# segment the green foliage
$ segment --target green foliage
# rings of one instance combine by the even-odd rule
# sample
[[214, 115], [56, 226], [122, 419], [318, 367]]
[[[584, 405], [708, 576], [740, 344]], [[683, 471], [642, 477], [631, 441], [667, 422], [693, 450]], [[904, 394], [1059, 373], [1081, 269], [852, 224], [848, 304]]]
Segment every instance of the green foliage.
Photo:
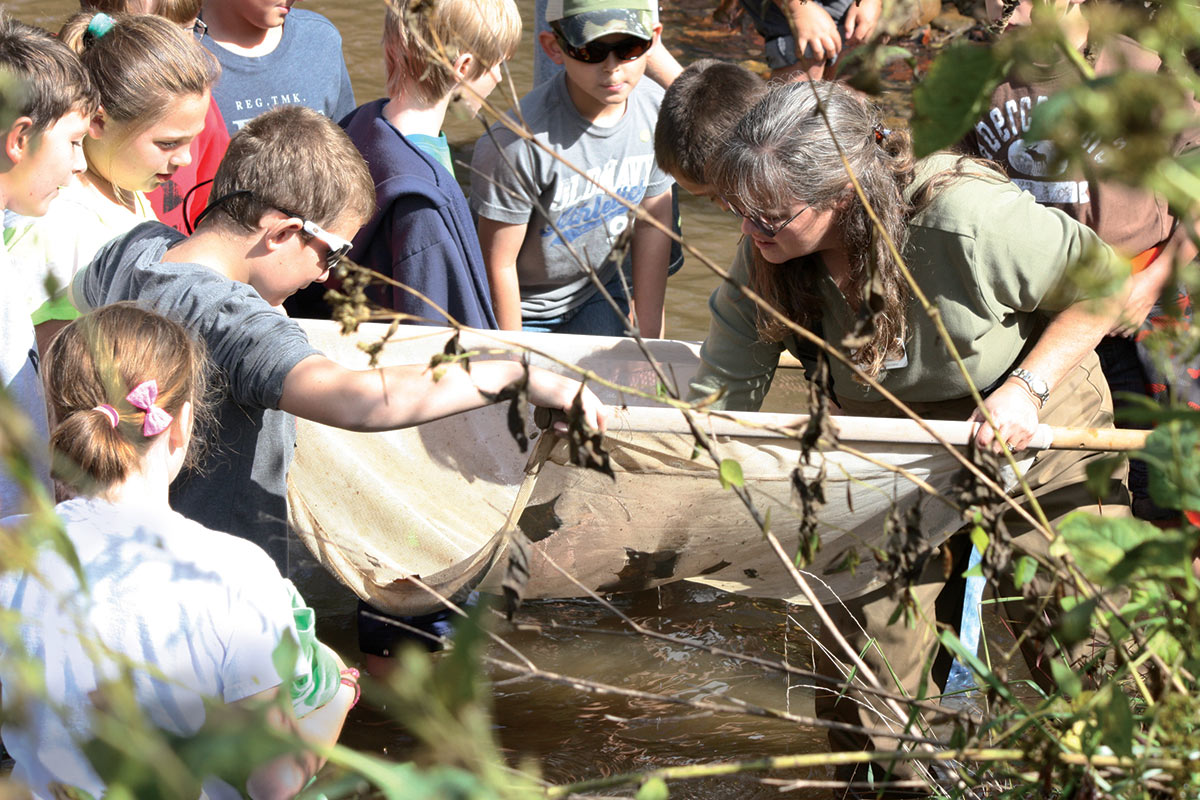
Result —
[[1138, 456], [1150, 466], [1150, 494], [1161, 507], [1192, 510], [1200, 509], [1200, 413], [1189, 418], [1172, 420], [1160, 425], [1149, 436], [1145, 449]]
[[663, 779], [655, 777], [646, 781], [640, 786], [634, 800], [668, 800], [669, 796], [669, 792], [667, 784]]
[[[1137, 573], [1142, 576], [1179, 577], [1191, 568], [1186, 535], [1178, 531], [1162, 531], [1150, 523], [1130, 517], [1116, 517], [1074, 513], [1065, 518], [1058, 529], [1063, 541], [1087, 578], [1103, 586], [1115, 586], [1119, 579]], [[1176, 546], [1159, 546], [1176, 541]]]
[[1069, 666], [1058, 660], [1053, 660], [1051, 664], [1051, 670], [1054, 678], [1065, 697], [1072, 698], [1077, 697], [1083, 688], [1080, 678]]
[[981, 525], [974, 525], [970, 532], [970, 539], [975, 548], [982, 554], [986, 552], [990, 542], [990, 538]]
[[1008, 70], [1009, 62], [999, 48], [989, 48], [966, 42], [949, 46], [933, 64], [925, 77], [914, 90], [911, 126], [914, 151], [919, 158], [955, 144], [968, 132], [983, 112], [992, 91]]
[[1097, 498], [1107, 496], [1109, 483], [1117, 469], [1127, 464], [1127, 458], [1123, 452], [1106, 457], [1090, 459], [1086, 467], [1087, 486], [1090, 493]]
[[740, 488], [744, 486], [744, 478], [740, 462], [733, 459], [724, 459], [720, 461], [719, 470], [719, 477], [722, 488], [725, 489], [735, 486]]
[[83, 751], [111, 793], [119, 791], [127, 793], [129, 797], [166, 800], [173, 798], [198, 795], [202, 781], [209, 776], [218, 777], [236, 787], [243, 787], [255, 767], [276, 757], [300, 749], [299, 741], [270, 724], [266, 718], [271, 704], [231, 705], [218, 702], [206, 704], [204, 725], [195, 734], [188, 736], [173, 735], [157, 728], [137, 702], [130, 673], [99, 687], [93, 694], [95, 709], [91, 717], [93, 739], [83, 745]]
[[1037, 564], [1036, 560], [1026, 555], [1021, 555], [1016, 561], [1014, 568], [1014, 581], [1018, 589], [1025, 587], [1034, 577], [1037, 571]]

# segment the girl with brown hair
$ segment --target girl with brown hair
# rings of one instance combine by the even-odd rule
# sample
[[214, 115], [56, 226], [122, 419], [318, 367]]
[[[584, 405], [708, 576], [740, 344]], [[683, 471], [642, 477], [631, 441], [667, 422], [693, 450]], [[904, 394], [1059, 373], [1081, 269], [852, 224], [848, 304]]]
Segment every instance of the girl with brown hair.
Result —
[[[76, 563], [59, 551], [43, 549], [28, 570], [0, 574], [0, 603], [15, 615], [18, 637], [0, 642], [0, 672], [6, 705], [21, 706], [27, 714], [6, 716], [3, 741], [17, 763], [13, 774], [39, 797], [61, 796], [53, 784], [72, 785], [97, 798], [106, 787], [78, 746], [92, 737], [92, 725], [109, 681], [128, 681], [139, 707], [153, 725], [174, 736], [190, 736], [203, 725], [209, 703], [268, 703], [280, 691], [290, 693], [294, 715], [273, 704], [270, 723], [313, 742], [332, 745], [357, 694], [356, 673], [311, 636], [311, 613], [284, 579], [264, 551], [245, 540], [205, 528], [169, 508], [168, 486], [190, 458], [195, 419], [206, 416], [205, 348], [176, 323], [129, 303], [118, 303], [75, 320], [53, 340], [44, 362], [48, 402], [56, 425], [52, 434], [55, 476], [81, 493], [55, 507]], [[201, 776], [208, 797], [293, 796], [321, 764], [314, 755], [302, 753], [255, 766], [245, 786], [233, 787], [215, 777]], [[284, 638], [301, 645], [291, 681], [283, 683], [273, 657]], [[32, 659], [42, 670], [35, 676], [19, 668], [18, 654]], [[31, 520], [18, 517], [4, 521], [5, 528], [19, 529]], [[24, 653], [13, 653], [12, 642], [21, 642]]]
[[[156, 218], [145, 193], [170, 180], [177, 170], [191, 161], [190, 142], [204, 129], [212, 86], [220, 71], [215, 59], [186, 30], [164, 18], [151, 15], [131, 15], [84, 11], [73, 16], [60, 31], [60, 39], [77, 52], [99, 90], [101, 103], [82, 146], [89, 168], [74, 182], [63, 188], [45, 216], [35, 221], [19, 220], [7, 237], [13, 257], [42, 265], [59, 288], [67, 286], [75, 272], [87, 264], [103, 243], [141, 223]], [[35, 312], [34, 321], [39, 327], [39, 345], [44, 349], [54, 331], [79, 314], [60, 293]]]

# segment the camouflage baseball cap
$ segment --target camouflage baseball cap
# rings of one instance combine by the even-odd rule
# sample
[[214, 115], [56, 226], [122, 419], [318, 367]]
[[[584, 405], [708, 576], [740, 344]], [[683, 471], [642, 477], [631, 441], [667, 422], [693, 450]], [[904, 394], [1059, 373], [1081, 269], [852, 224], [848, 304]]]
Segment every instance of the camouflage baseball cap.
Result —
[[654, 0], [549, 0], [546, 13], [546, 22], [557, 22], [555, 26], [572, 47], [581, 47], [601, 37], [615, 33], [624, 33], [647, 40], [653, 39], [654, 15]]

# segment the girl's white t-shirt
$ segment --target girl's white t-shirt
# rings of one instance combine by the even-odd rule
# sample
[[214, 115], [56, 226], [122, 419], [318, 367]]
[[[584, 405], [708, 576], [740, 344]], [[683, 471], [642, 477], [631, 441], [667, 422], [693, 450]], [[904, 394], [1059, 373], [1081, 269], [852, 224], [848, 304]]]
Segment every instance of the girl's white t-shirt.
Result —
[[[105, 788], [77, 745], [89, 738], [96, 689], [129, 669], [138, 703], [158, 728], [181, 736], [196, 732], [205, 720], [204, 701], [232, 703], [282, 683], [271, 656], [286, 632], [296, 641], [290, 588], [263, 550], [250, 542], [205, 528], [166, 508], [109, 503], [95, 498], [78, 498], [59, 504], [56, 509], [82, 566], [84, 582], [64, 558], [47, 548], [38, 555], [34, 570], [0, 574], [0, 606], [16, 617], [17, 639], [0, 638], [0, 679], [7, 713], [21, 707], [12, 703], [19, 695], [27, 700], [23, 716], [7, 717], [1, 735], [16, 764], [12, 777], [28, 785], [39, 799], [52, 797], [51, 782], [77, 786], [100, 798]], [[45, 697], [40, 699], [23, 691], [22, 657], [44, 665]], [[240, 797], [229, 785], [211, 778], [204, 786], [207, 797]], [[9, 517], [0, 524], [12, 528], [28, 523], [28, 517]]]
[[[13, 260], [20, 268], [37, 277], [39, 289], [50, 279], [60, 290], [56, 297], [58, 303], [65, 303], [65, 291], [75, 274], [89, 263], [104, 244], [144, 222], [156, 219], [147, 197], [141, 192], [131, 192], [132, 210], [111, 201], [90, 184], [74, 178], [71, 183], [61, 188], [44, 216], [35, 218], [12, 215], [6, 218], [5, 243]], [[48, 297], [43, 289], [35, 305], [35, 321], [64, 318], [61, 313], [47, 314], [43, 301], [54, 304], [55, 298]]]

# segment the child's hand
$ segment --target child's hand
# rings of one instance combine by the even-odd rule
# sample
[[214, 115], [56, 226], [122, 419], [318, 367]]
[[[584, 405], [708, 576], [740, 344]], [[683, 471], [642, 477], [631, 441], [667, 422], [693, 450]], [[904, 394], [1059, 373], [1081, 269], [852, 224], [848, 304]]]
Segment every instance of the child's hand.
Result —
[[838, 55], [842, 48], [842, 41], [835, 22], [826, 10], [817, 3], [811, 0], [807, 2], [790, 2], [783, 8], [789, 19], [795, 41], [795, 54], [801, 63], [810, 63], [827, 61]]
[[844, 21], [845, 36], [844, 45], [848, 49], [861, 45], [868, 41], [874, 33], [880, 18], [882, 9], [881, 0], [860, 0], [849, 8]]
[[1164, 286], [1171, 273], [1172, 257], [1165, 254], [1159, 256], [1143, 270], [1131, 275], [1129, 293], [1125, 301], [1120, 318], [1109, 332], [1110, 336], [1132, 337], [1137, 334], [1158, 301]]
[[[529, 372], [528, 385], [530, 402], [537, 406], [569, 412], [572, 408], [576, 396], [580, 391], [580, 383], [573, 379], [558, 375], [549, 371], [531, 367]], [[581, 400], [586, 424], [593, 430], [602, 432], [606, 430], [609, 413], [607, 406], [589, 389], [585, 385], [582, 389]], [[565, 433], [566, 422], [555, 423], [556, 430], [561, 424]]]

